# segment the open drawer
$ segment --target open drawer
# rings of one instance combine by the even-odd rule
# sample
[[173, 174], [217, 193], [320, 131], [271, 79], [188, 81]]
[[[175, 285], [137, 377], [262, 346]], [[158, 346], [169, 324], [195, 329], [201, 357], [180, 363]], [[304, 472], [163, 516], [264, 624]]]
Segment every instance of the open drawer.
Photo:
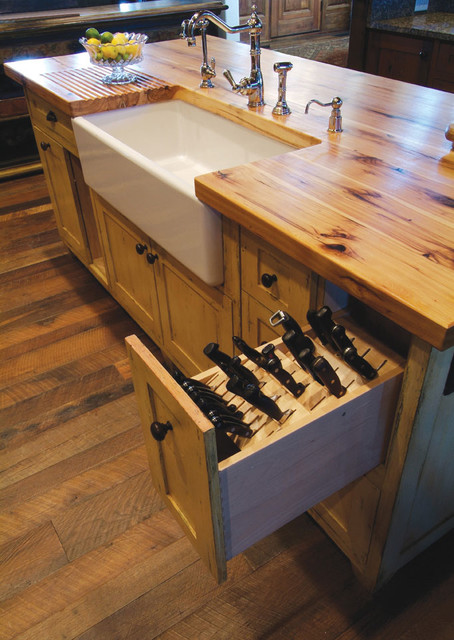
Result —
[[[235, 437], [240, 450], [218, 463], [215, 427], [135, 335], [126, 339], [153, 481], [158, 490], [218, 582], [227, 578], [225, 562], [378, 465], [384, 460], [402, 377], [403, 363], [401, 358], [343, 319], [348, 335], [354, 337], [359, 354], [369, 349], [367, 360], [380, 371], [375, 379], [366, 382], [313, 337], [318, 355], [326, 355], [347, 390], [342, 398], [334, 397], [298, 366], [279, 339], [274, 341], [284, 368], [294, 374], [295, 381], [309, 385], [298, 400], [267, 373], [243, 357], [243, 363], [262, 379], [262, 392], [277, 398], [276, 402], [285, 413], [284, 419], [278, 422], [266, 416], [240, 398], [234, 397], [225, 388], [226, 377], [217, 366], [192, 378], [206, 383], [245, 412], [243, 420], [256, 432], [251, 439]], [[151, 423], [158, 421], [168, 428], [163, 440], [157, 441], [150, 432]]]

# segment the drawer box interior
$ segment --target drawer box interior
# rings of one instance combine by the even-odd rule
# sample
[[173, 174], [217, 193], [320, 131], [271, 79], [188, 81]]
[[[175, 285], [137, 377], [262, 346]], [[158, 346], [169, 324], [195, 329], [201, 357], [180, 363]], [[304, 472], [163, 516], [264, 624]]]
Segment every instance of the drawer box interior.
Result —
[[[308, 385], [299, 399], [293, 396], [265, 371], [243, 358], [243, 362], [261, 379], [261, 391], [272, 398], [286, 414], [278, 423], [225, 390], [226, 376], [217, 366], [195, 376], [244, 412], [244, 420], [255, 432], [252, 438], [233, 438], [240, 451], [218, 463], [214, 426], [173, 378], [133, 335], [127, 339], [153, 482], [218, 581], [226, 577], [226, 561], [384, 461], [402, 377], [403, 363], [398, 356], [343, 319], [342, 321], [360, 354], [368, 350], [367, 360], [380, 371], [374, 380], [366, 382], [308, 332], [316, 346], [316, 352], [329, 360], [347, 390], [342, 398], [332, 396], [295, 363], [280, 339], [273, 341], [285, 369], [293, 374], [296, 381]], [[150, 435], [150, 425], [154, 421], [169, 425], [169, 431], [159, 443]]]

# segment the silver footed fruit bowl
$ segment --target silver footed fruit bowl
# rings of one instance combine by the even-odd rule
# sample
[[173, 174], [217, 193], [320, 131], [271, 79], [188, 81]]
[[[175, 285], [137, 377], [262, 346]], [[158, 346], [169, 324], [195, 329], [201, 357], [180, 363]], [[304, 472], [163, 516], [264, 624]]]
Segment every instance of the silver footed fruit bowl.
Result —
[[124, 68], [130, 65], [140, 63], [143, 59], [143, 45], [148, 41], [148, 36], [144, 34], [126, 33], [108, 34], [112, 37], [110, 42], [101, 40], [96, 38], [89, 38], [83, 37], [78, 40], [88, 53], [90, 61], [94, 65], [106, 68], [110, 71], [101, 81], [105, 84], [124, 84], [133, 82], [137, 80], [137, 76], [129, 72]]

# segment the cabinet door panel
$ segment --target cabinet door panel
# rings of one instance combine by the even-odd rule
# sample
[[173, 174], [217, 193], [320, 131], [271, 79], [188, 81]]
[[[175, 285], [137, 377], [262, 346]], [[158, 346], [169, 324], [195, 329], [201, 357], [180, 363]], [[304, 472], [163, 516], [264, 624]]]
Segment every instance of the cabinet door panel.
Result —
[[79, 208], [79, 203], [72, 171], [70, 155], [60, 144], [36, 127], [34, 130], [42, 164], [50, 194], [60, 235], [69, 247], [83, 262], [88, 263], [90, 259], [84, 223]]
[[320, 30], [320, 0], [279, 0], [272, 3], [271, 28], [271, 37], [277, 37]]
[[160, 266], [147, 263], [146, 254], [151, 248], [148, 243], [147, 250], [140, 254], [136, 250], [136, 244], [147, 244], [148, 239], [141, 237], [134, 232], [131, 227], [121, 222], [120, 214], [114, 210], [97, 196], [94, 200], [103, 235], [110, 285], [113, 295], [158, 344], [161, 344], [161, 333], [155, 271]]
[[190, 375], [206, 369], [210, 362], [202, 351], [208, 342], [217, 342], [225, 352], [233, 353], [232, 337], [233, 333], [232, 302], [222, 291], [204, 286], [202, 282], [198, 285], [183, 274], [182, 270], [167, 259], [161, 262], [161, 277], [159, 281], [159, 297], [161, 304], [161, 310], [163, 337], [168, 355], [173, 359]]

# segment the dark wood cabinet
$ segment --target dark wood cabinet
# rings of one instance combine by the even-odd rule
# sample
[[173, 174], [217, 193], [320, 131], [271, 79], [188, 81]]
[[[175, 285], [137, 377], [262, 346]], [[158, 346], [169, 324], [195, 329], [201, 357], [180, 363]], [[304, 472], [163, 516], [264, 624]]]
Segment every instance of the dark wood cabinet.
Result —
[[[256, 0], [257, 12], [263, 23], [262, 42], [266, 43], [281, 38], [287, 38], [308, 33], [341, 32], [349, 31], [351, 0]], [[239, 0], [239, 13], [241, 23], [245, 22], [249, 17], [253, 0]], [[246, 34], [242, 40], [247, 41]]]
[[428, 38], [416, 38], [401, 34], [370, 30], [368, 34], [368, 39], [365, 68], [366, 72], [411, 83], [447, 91], [454, 92], [454, 44], [450, 42]]
[[369, 35], [369, 43], [366, 61], [366, 71], [378, 75], [420, 85], [427, 85], [433, 43], [429, 40], [409, 37], [382, 32], [371, 31]]

